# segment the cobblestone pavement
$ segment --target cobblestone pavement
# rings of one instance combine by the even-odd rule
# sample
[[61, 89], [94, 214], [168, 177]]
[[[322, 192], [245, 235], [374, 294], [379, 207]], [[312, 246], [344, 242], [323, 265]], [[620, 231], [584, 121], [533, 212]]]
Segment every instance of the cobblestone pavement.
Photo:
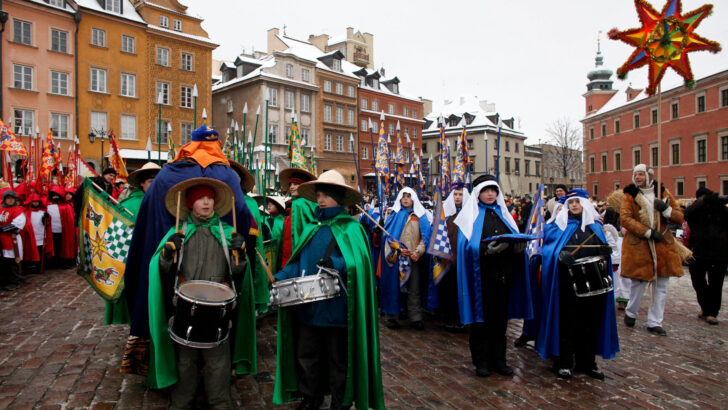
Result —
[[[382, 361], [386, 405], [391, 408], [456, 408], [461, 409], [499, 407], [534, 408], [728, 408], [728, 320], [715, 327], [695, 318], [699, 310], [687, 275], [670, 281], [664, 327], [669, 337], [652, 336], [644, 329], [649, 299], [646, 295], [636, 328], [626, 328], [622, 322], [623, 312], [618, 313], [621, 353], [612, 361], [597, 360], [606, 377], [606, 381], [595, 381], [580, 374], [568, 381], [558, 380], [550, 370], [550, 362], [542, 361], [532, 348], [513, 348], [512, 342], [520, 332], [520, 321], [512, 321], [509, 326], [508, 361], [516, 369], [513, 377], [493, 376], [479, 379], [470, 365], [466, 334], [445, 333], [438, 322], [430, 320], [424, 333], [406, 328], [394, 331], [381, 326]], [[0, 408], [66, 408], [166, 408], [166, 393], [145, 389], [143, 377], [119, 374], [119, 367], [128, 326], [103, 326], [103, 301], [73, 271], [53, 271], [46, 274], [33, 276], [17, 291], [0, 293]], [[239, 377], [235, 382], [234, 396], [239, 406], [246, 408], [270, 408], [273, 388], [272, 377], [275, 371], [275, 319], [269, 316], [261, 321], [258, 335], [259, 375]]]

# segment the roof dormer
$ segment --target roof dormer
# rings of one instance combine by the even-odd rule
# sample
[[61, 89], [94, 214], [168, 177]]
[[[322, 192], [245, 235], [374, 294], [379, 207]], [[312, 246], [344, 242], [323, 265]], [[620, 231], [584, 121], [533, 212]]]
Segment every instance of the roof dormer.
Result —
[[262, 66], [262, 64], [255, 60], [248, 58], [244, 56], [238, 56], [234, 62], [238, 76], [241, 77], [246, 75], [250, 73], [258, 68]]
[[399, 94], [399, 85], [400, 81], [397, 76], [393, 77], [395, 78], [387, 79], [380, 82], [387, 87], [391, 92], [395, 94]]
[[345, 58], [344, 54], [339, 50], [334, 51], [318, 57], [318, 60], [325, 64], [328, 68], [332, 70], [341, 72], [342, 70], [341, 60]]
[[123, 14], [123, 0], [96, 0], [102, 8], [107, 11], [119, 14]]

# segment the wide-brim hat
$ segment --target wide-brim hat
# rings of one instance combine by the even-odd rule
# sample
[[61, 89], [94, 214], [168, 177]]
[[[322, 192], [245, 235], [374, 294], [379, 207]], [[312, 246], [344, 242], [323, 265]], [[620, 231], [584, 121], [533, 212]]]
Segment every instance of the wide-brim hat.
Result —
[[180, 182], [169, 189], [165, 197], [165, 208], [174, 216], [176, 216], [177, 208], [178, 192], [181, 193], [180, 198], [179, 215], [181, 220], [185, 220], [190, 212], [186, 205], [186, 194], [189, 189], [195, 186], [202, 185], [210, 186], [215, 192], [215, 198], [214, 211], [221, 217], [229, 213], [232, 209], [233, 193], [232, 189], [220, 180], [204, 177], [196, 177]]
[[266, 200], [270, 200], [276, 204], [281, 208], [279, 209], [285, 210], [286, 208], [286, 198], [282, 196], [272, 195], [264, 197]]
[[248, 197], [249, 196], [254, 199], [258, 207], [259, 205], [259, 207], [263, 205], [264, 205], [265, 199], [263, 196], [257, 193], [248, 193]]
[[302, 184], [298, 189], [299, 196], [314, 202], [316, 202], [316, 187], [324, 185], [333, 186], [346, 189], [342, 205], [347, 206], [359, 203], [362, 201], [362, 197], [361, 193], [347, 185], [344, 177], [337, 170], [330, 170], [321, 174], [318, 179]]
[[280, 171], [279, 176], [279, 182], [282, 189], [288, 190], [290, 183], [290, 178], [300, 176], [308, 181], [316, 181], [316, 176], [310, 172], [304, 169], [298, 168], [292, 167], [294, 168], [287, 168]]
[[153, 177], [161, 171], [161, 167], [154, 162], [147, 162], [140, 168], [130, 173], [127, 179], [127, 181], [130, 185], [135, 187], [139, 187], [141, 183], [148, 179]]
[[255, 179], [248, 169], [240, 163], [233, 160], [229, 160], [230, 165], [240, 178], [242, 188], [248, 193], [252, 192], [255, 185]]

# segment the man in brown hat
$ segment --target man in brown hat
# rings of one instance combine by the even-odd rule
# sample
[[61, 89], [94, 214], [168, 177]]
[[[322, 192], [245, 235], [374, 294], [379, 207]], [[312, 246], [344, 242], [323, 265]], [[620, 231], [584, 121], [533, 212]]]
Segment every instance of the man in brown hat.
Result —
[[280, 265], [281, 267], [285, 266], [291, 255], [292, 250], [296, 247], [298, 239], [305, 225], [314, 220], [314, 210], [317, 204], [305, 198], [299, 198], [298, 189], [301, 184], [311, 181], [316, 180], [316, 176], [305, 170], [298, 168], [288, 168], [281, 171], [279, 175], [281, 187], [289, 192], [291, 199], [287, 204], [286, 214], [284, 222], [283, 238], [281, 250]]

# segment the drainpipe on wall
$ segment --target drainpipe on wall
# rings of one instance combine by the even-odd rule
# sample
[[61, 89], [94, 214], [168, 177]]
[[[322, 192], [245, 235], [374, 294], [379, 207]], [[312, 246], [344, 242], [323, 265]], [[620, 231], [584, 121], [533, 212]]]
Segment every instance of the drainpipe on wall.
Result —
[[75, 119], [75, 136], [79, 135], [79, 85], [78, 80], [79, 76], [78, 69], [79, 62], [78, 41], [78, 35], [79, 27], [81, 19], [80, 7], [79, 6], [74, 15], [74, 21], [76, 26], [74, 36], [74, 53], [75, 75]]
[[0, 0], [0, 22], [1, 26], [0, 33], [0, 119], [4, 119], [3, 112], [3, 98], [4, 92], [3, 87], [2, 66], [2, 42], [2, 34], [5, 29], [5, 25], [9, 17], [7, 12], [2, 9], [2, 0]]

